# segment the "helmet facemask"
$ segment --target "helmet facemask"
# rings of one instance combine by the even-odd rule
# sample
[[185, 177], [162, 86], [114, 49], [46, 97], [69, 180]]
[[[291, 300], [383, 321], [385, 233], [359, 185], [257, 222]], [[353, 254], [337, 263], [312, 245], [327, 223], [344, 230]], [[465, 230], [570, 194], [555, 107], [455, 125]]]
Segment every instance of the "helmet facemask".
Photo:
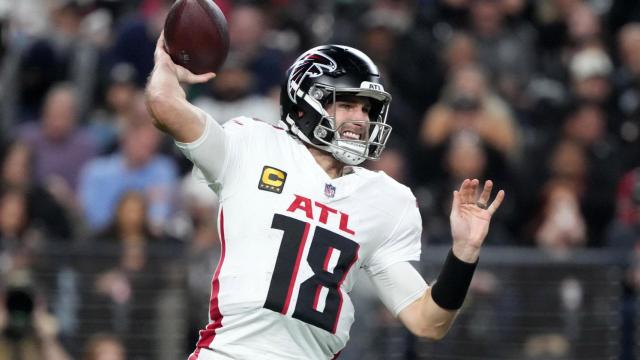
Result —
[[[392, 129], [386, 122], [391, 96], [385, 91], [362, 88], [342, 88], [338, 90], [334, 87], [316, 83], [302, 98], [305, 103], [310, 104], [306, 109], [314, 114], [305, 113], [303, 118], [312, 116], [318, 119], [312, 133], [312, 138], [308, 138], [292, 127], [292, 132], [306, 142], [319, 149], [332, 153], [335, 158], [348, 165], [357, 165], [366, 160], [377, 160], [383, 151]], [[336, 121], [335, 106], [331, 112], [326, 110], [327, 105], [334, 104], [338, 101], [340, 97], [345, 95], [369, 98], [371, 102], [370, 119], [366, 121], [343, 121], [339, 126]], [[343, 136], [345, 130], [354, 126], [360, 129], [360, 139], [355, 139]]]
[[[375, 160], [380, 157], [391, 131], [391, 126], [386, 123], [391, 96], [385, 91], [380, 81], [379, 71], [373, 62], [363, 53], [356, 49], [340, 45], [326, 45], [310, 49], [299, 57], [288, 70], [288, 79], [283, 85], [280, 98], [281, 110], [281, 117], [291, 133], [307, 144], [330, 153], [338, 160], [348, 165], [357, 165], [366, 160]], [[361, 97], [368, 98], [371, 104], [368, 122], [359, 117], [357, 121], [342, 121], [338, 124], [335, 110], [328, 110], [330, 105], [340, 101], [340, 96]], [[354, 132], [357, 136], [350, 134], [345, 135], [345, 130]]]

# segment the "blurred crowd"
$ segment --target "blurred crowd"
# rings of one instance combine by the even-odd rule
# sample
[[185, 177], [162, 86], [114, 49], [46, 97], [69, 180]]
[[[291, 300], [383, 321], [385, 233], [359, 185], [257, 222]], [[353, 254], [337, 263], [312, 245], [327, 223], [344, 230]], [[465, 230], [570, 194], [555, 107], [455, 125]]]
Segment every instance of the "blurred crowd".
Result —
[[[492, 179], [509, 194], [492, 226], [487, 244], [538, 247], [561, 256], [581, 247], [612, 248], [626, 251], [632, 259], [624, 282], [630, 300], [640, 285], [640, 2], [620, 0], [355, 0], [303, 1], [281, 0], [243, 1], [219, 0], [218, 4], [228, 18], [231, 41], [230, 55], [214, 82], [189, 88], [189, 99], [222, 123], [236, 116], [245, 115], [276, 123], [279, 119], [278, 97], [285, 70], [301, 51], [326, 42], [355, 46], [369, 55], [379, 67], [393, 99], [388, 122], [393, 126], [392, 138], [381, 159], [366, 166], [383, 171], [414, 189], [423, 218], [425, 244], [450, 244], [448, 217], [452, 190], [465, 178]], [[194, 294], [193, 336], [204, 320], [218, 244], [216, 221], [217, 200], [212, 191], [192, 177], [190, 163], [178, 154], [172, 142], [153, 128], [144, 103], [143, 86], [153, 66], [153, 50], [172, 0], [0, 0], [0, 273], [5, 308], [16, 295], [32, 299], [28, 313], [41, 314], [36, 333], [49, 359], [69, 357], [53, 335], [80, 330], [88, 336], [83, 359], [98, 359], [103, 346], [117, 359], [124, 358], [123, 339], [141, 330], [124, 319], [134, 311], [121, 305], [147, 299], [135, 295], [136, 283], [149, 280], [135, 275], [145, 270], [172, 277], [166, 264], [156, 264], [149, 252], [158, 247], [168, 247], [189, 263], [188, 285]], [[78, 330], [70, 316], [59, 318], [57, 327], [46, 323], [51, 311], [61, 312], [33, 290], [28, 272], [36, 264], [39, 250], [59, 244], [89, 247], [100, 244], [117, 249], [117, 260], [96, 268], [80, 296], [99, 297], [112, 305], [111, 324]], [[5, 309], [0, 309], [0, 326], [15, 326]], [[78, 280], [71, 273], [59, 271], [57, 284]], [[23, 359], [44, 358], [26, 351]], [[77, 260], [77, 268], [93, 266]]]

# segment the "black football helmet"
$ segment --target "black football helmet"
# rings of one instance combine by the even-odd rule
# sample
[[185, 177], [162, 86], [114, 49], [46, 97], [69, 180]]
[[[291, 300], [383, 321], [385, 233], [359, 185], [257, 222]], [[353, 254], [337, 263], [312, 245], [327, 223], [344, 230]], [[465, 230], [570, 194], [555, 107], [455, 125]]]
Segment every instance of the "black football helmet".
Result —
[[[357, 165], [368, 159], [375, 160], [380, 157], [391, 131], [391, 126], [386, 123], [391, 95], [384, 90], [377, 67], [366, 54], [356, 49], [347, 46], [335, 45], [326, 45], [313, 48], [299, 56], [287, 72], [287, 78], [282, 87], [280, 97], [281, 119], [287, 126], [290, 132], [306, 143], [331, 153], [337, 159], [348, 165]], [[368, 123], [359, 125], [369, 129], [358, 139], [341, 136], [341, 128], [337, 128], [335, 114], [329, 114], [325, 108], [339, 97], [347, 95], [369, 98], [371, 105]]]

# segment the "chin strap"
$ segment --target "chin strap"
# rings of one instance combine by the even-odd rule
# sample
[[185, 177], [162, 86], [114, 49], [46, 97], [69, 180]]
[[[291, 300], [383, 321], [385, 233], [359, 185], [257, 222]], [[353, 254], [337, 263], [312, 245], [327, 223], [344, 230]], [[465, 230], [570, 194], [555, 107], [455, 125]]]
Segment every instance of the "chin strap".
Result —
[[[316, 148], [330, 153], [338, 160], [346, 165], [354, 166], [363, 163], [367, 158], [368, 148], [367, 144], [346, 139], [340, 139], [336, 138], [337, 132], [328, 125], [323, 125], [322, 121], [317, 125], [312, 134], [315, 139], [319, 140], [322, 144], [317, 144], [311, 141], [298, 127], [295, 121], [288, 115], [286, 119], [290, 132], [304, 142]], [[330, 132], [334, 134], [331, 141], [326, 140]], [[327, 117], [322, 118], [327, 120]]]

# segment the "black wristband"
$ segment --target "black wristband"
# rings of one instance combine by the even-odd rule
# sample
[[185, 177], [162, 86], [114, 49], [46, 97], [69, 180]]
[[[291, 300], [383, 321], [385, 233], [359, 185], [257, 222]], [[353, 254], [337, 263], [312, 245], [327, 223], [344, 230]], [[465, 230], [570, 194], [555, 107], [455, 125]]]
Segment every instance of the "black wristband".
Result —
[[448, 310], [456, 310], [460, 308], [463, 303], [476, 267], [478, 262], [472, 263], [468, 263], [461, 260], [456, 257], [451, 250], [448, 254], [447, 258], [436, 282], [433, 286], [431, 291], [431, 295], [434, 301], [441, 307]]

